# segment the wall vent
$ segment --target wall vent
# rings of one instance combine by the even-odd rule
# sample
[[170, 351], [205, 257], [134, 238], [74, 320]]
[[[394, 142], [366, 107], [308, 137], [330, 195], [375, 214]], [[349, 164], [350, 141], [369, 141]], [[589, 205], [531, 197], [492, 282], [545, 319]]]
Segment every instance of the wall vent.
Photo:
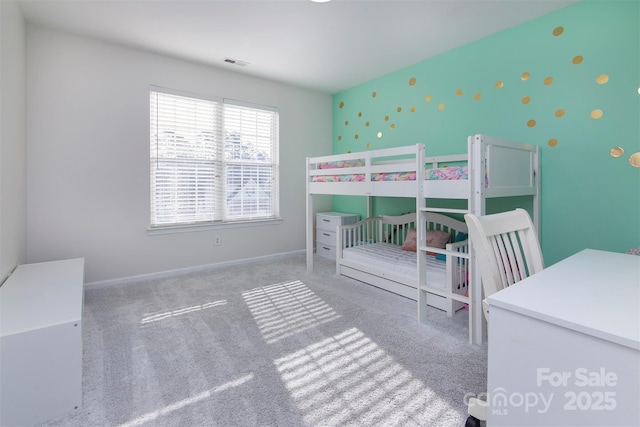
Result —
[[224, 62], [227, 63], [232, 64], [243, 67], [247, 66], [249, 64], [248, 62], [235, 59], [226, 57], [225, 59], [224, 57]]

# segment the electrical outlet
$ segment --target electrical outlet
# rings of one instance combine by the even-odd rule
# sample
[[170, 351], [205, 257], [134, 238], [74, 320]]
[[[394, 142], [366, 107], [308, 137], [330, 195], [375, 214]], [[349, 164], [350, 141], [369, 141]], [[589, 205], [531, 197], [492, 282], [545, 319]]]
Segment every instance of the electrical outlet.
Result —
[[219, 236], [215, 236], [214, 239], [214, 245], [216, 246], [220, 246], [221, 244], [221, 237]]

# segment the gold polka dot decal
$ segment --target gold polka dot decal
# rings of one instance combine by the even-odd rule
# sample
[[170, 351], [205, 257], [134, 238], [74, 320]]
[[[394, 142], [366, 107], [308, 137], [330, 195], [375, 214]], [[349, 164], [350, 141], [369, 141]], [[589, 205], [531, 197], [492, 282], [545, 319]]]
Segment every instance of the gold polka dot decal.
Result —
[[555, 111], [555, 116], [558, 118], [560, 118], [564, 116], [565, 114], [565, 110], [563, 109], [559, 109]]
[[547, 86], [552, 84], [554, 80], [553, 78], [549, 76], [544, 79], [544, 84], [547, 85]]
[[342, 100], [339, 104], [339, 108], [343, 109], [342, 108], [344, 107], [344, 103]]
[[624, 149], [621, 147], [618, 146], [611, 149], [610, 152], [611, 157], [618, 158], [624, 155]]
[[557, 26], [559, 27], [554, 28], [553, 33], [552, 31], [553, 36], [557, 37], [563, 34], [564, 30], [565, 29], [561, 26]]
[[499, 89], [504, 87], [504, 82], [502, 81], [497, 81], [495, 85], [496, 88]]
[[572, 59], [572, 63], [577, 65], [583, 62], [583, 56], [579, 55], [577, 55]]
[[[608, 75], [604, 74], [601, 74], [603, 75], [599, 75], [596, 79], [596, 82], [601, 85], [607, 83], [609, 79]], [[639, 91], [640, 93], [640, 88]]]
[[476, 101], [481, 99], [481, 95], [482, 97], [481, 93], [476, 93], [474, 96], [474, 100], [476, 100]]
[[342, 140], [342, 136], [338, 136], [338, 141], [341, 141]]
[[385, 116], [384, 120], [387, 121], [389, 121], [389, 116], [387, 116], [389, 115]]
[[549, 138], [548, 145], [551, 147], [556, 147], [558, 144], [558, 140], [555, 138], [551, 138], [550, 140]]
[[463, 92], [461, 89], [458, 89], [456, 92], [456, 96], [461, 96]]
[[378, 132], [377, 135], [378, 138], [382, 138], [382, 134], [383, 136], [382, 132]]
[[377, 92], [375, 91], [373, 93], [372, 91], [372, 96], [374, 99], [377, 95]]
[[522, 99], [522, 104], [529, 104], [531, 100], [531, 97], [529, 96], [524, 96]]
[[528, 121], [527, 122], [527, 126], [531, 128], [536, 126], [536, 120], [532, 119]]
[[416, 79], [415, 77], [411, 77], [409, 80], [409, 86], [414, 86], [416, 83]]
[[366, 127], [369, 127], [370, 123], [368, 120], [365, 124]]
[[369, 149], [371, 148], [371, 143], [367, 143], [366, 148]]
[[591, 112], [591, 117], [594, 119], [600, 119], [603, 115], [603, 114], [602, 110], [598, 109], [596, 109]]
[[362, 112], [359, 112], [358, 115], [358, 117], [362, 117]]
[[414, 106], [412, 106], [410, 110], [412, 113], [416, 112], [416, 107]]
[[399, 114], [402, 110], [402, 107], [400, 106], [397, 107], [397, 111]]
[[530, 77], [530, 73], [528, 72], [523, 72], [521, 76], [521, 80], [525, 81], [529, 79]]
[[390, 127], [391, 129], [395, 129], [395, 124], [391, 124]]
[[445, 105], [444, 103], [440, 103], [438, 107], [439, 110], [443, 110], [445, 109]]
[[347, 121], [349, 120], [345, 121], [345, 126], [348, 126], [349, 125], [349, 121]]
[[635, 152], [637, 153], [632, 154], [629, 159], [629, 163], [634, 167], [639, 167], [640, 169], [640, 152]]
[[[430, 102], [432, 100], [432, 96], [431, 95], [427, 95], [425, 98], [426, 103], [427, 102]], [[640, 92], [640, 87], [639, 89], [639, 94]]]
[[354, 136], [356, 140], [359, 139], [359, 135], [358, 134], [354, 134], [356, 135]]

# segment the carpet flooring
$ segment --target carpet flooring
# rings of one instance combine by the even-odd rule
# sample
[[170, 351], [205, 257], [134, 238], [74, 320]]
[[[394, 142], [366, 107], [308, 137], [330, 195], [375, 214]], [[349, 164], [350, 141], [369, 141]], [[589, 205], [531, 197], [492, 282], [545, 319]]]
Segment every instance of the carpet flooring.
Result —
[[466, 418], [465, 393], [479, 393], [486, 389], [487, 347], [468, 344], [467, 312], [460, 310], [452, 319], [438, 309], [429, 310], [429, 324], [417, 323], [415, 302], [336, 274], [334, 263], [317, 257], [315, 272], [307, 274], [304, 253], [151, 280], [138, 280], [120, 284], [86, 286], [83, 325], [83, 407], [44, 426], [447, 426], [463, 426]]

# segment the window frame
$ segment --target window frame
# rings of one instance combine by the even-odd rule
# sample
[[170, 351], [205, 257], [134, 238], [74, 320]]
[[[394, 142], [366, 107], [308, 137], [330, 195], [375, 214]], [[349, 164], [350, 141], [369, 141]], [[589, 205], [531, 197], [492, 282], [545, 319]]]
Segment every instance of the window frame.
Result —
[[[279, 108], [231, 99], [209, 96], [152, 85], [149, 88], [149, 182], [149, 224], [147, 231], [150, 235], [197, 231], [214, 229], [258, 226], [281, 223], [280, 210], [280, 191], [279, 126]], [[212, 128], [214, 157], [202, 162], [210, 165], [212, 170], [218, 169], [210, 184], [213, 188], [209, 197], [220, 200], [213, 203], [212, 211], [205, 214], [209, 219], [194, 219], [182, 221], [154, 223], [154, 215], [158, 215], [161, 211], [154, 211], [154, 204], [158, 199], [154, 188], [160, 180], [156, 174], [160, 162], [174, 162], [176, 165], [189, 162], [178, 157], [168, 157], [159, 155], [158, 121], [152, 117], [155, 108], [157, 112], [157, 103], [154, 107], [154, 97], [163, 95], [183, 97], [212, 104], [215, 117], [211, 121], [216, 123]], [[231, 134], [225, 123], [225, 108], [232, 110], [245, 108], [276, 114], [270, 118], [267, 114], [269, 134], [268, 144], [262, 144], [269, 152], [269, 161], [264, 162], [254, 159], [237, 159], [227, 158], [225, 151], [230, 140], [226, 136]], [[227, 215], [230, 208], [228, 197], [229, 186], [228, 181], [233, 176], [227, 176], [227, 165], [238, 167], [248, 166], [249, 170], [256, 168], [253, 173], [273, 181], [267, 188], [269, 189], [268, 206], [269, 215], [241, 215], [236, 219], [231, 219]], [[241, 145], [241, 150], [246, 147], [255, 148], [261, 145], [256, 141], [262, 134], [256, 129], [255, 140]], [[194, 141], [190, 140], [188, 144], [187, 152], [192, 153]], [[271, 174], [261, 175], [258, 171], [272, 169]], [[253, 208], [259, 210], [259, 200]], [[245, 189], [246, 183], [242, 183], [239, 188]], [[152, 128], [154, 122], [157, 127], [155, 133]], [[192, 202], [192, 208], [199, 202]], [[176, 213], [173, 220], [179, 219]], [[259, 120], [260, 111], [255, 118]], [[181, 206], [177, 202], [174, 207]], [[255, 122], [257, 129], [259, 123]], [[238, 129], [232, 129], [237, 133]]]

